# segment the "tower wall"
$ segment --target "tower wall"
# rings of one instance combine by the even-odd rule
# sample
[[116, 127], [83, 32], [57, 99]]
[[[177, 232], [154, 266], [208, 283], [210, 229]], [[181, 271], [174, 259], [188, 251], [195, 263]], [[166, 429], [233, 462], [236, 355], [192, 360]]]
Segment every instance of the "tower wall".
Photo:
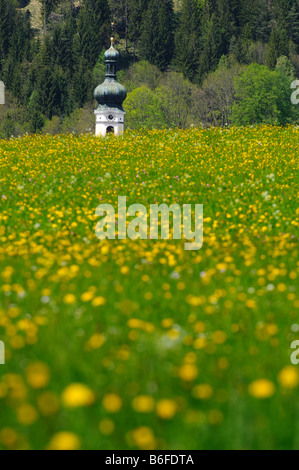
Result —
[[[94, 112], [96, 117], [96, 128], [95, 132], [96, 136], [101, 137], [106, 137], [108, 128], [114, 128], [114, 135], [118, 136], [122, 136], [124, 132], [124, 118], [125, 112], [118, 111], [112, 110], [110, 113], [109, 109], [104, 111], [97, 110]], [[108, 118], [108, 116], [113, 113], [114, 120]]]

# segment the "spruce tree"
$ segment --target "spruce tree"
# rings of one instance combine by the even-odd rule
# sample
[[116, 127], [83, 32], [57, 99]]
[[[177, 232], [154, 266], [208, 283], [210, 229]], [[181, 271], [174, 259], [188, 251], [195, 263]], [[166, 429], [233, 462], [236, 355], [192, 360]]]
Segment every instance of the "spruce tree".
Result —
[[236, 31], [236, 27], [235, 27], [233, 15], [231, 11], [230, 4], [230, 0], [217, 0], [217, 16], [220, 34], [221, 36], [221, 50], [219, 51], [219, 55], [226, 55], [229, 51], [230, 42], [232, 37]]
[[274, 27], [271, 34], [270, 38], [268, 51], [267, 58], [267, 64], [271, 69], [275, 68], [277, 61], [280, 56], [289, 56], [289, 42], [288, 35], [285, 29], [281, 27]]
[[174, 62], [178, 71], [184, 74], [184, 76], [190, 80], [194, 80], [198, 71], [200, 48], [200, 30], [201, 8], [198, 4], [198, 0], [183, 0], [182, 9], [179, 21], [179, 26], [175, 36], [175, 49]]
[[255, 17], [253, 22], [254, 34], [254, 40], [261, 41], [265, 43], [269, 41], [269, 39], [271, 32], [270, 24], [271, 22], [271, 17], [270, 12], [268, 8], [266, 0], [257, 0], [256, 3], [255, 13]]
[[202, 53], [200, 57], [200, 62], [198, 80], [200, 83], [204, 77], [211, 71], [216, 70], [220, 59], [222, 55], [221, 52], [221, 32], [218, 20], [214, 12], [209, 20], [208, 18], [205, 22], [205, 27], [203, 33], [203, 44]]
[[29, 18], [21, 12], [19, 12], [15, 15], [14, 22], [14, 26], [13, 33], [11, 36], [9, 46], [9, 54], [14, 57], [12, 58], [20, 64], [24, 59], [30, 59], [30, 47], [31, 41], [33, 36]]
[[129, 9], [129, 14], [128, 12], [129, 17], [128, 32], [129, 39], [133, 42], [134, 47], [134, 51], [135, 50], [141, 35], [142, 21], [149, 4], [151, 0], [130, 0], [128, 5]]
[[77, 59], [81, 58], [90, 69], [94, 66], [101, 51], [109, 42], [109, 37], [111, 30], [111, 19], [109, 5], [107, 0], [85, 0], [79, 12], [77, 26], [77, 33], [78, 39], [74, 53], [77, 55]]
[[147, 10], [144, 15], [141, 29], [140, 46], [140, 50], [142, 58], [157, 66], [160, 70], [165, 71], [172, 60], [174, 48], [174, 19], [173, 4], [172, 0], [151, 0]]
[[287, 19], [291, 39], [295, 45], [297, 53], [299, 50], [299, 5], [296, 1], [288, 14]]
[[10, 1], [6, 0], [0, 0], [0, 70], [1, 70], [3, 63], [7, 56], [9, 51], [10, 41], [13, 33], [14, 27], [14, 18], [16, 13], [16, 9]]

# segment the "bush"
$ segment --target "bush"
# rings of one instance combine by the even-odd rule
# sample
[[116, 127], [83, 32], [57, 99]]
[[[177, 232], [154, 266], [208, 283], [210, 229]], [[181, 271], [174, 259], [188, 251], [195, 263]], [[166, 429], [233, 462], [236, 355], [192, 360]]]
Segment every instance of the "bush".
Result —
[[160, 129], [168, 126], [167, 119], [162, 107], [162, 103], [159, 97], [147, 87], [143, 86], [129, 93], [124, 105], [125, 110], [127, 113], [127, 127], [131, 129], [138, 129], [143, 127], [148, 129], [153, 128]]
[[75, 110], [70, 116], [66, 118], [62, 124], [61, 128], [61, 132], [64, 133], [82, 134], [83, 133], [94, 133], [95, 129], [95, 122], [94, 109], [93, 104], [88, 104], [83, 108]]
[[56, 135], [61, 133], [62, 124], [60, 119], [56, 116], [53, 116], [51, 120], [46, 121], [46, 123], [42, 130], [43, 135], [44, 134], [47, 134]]

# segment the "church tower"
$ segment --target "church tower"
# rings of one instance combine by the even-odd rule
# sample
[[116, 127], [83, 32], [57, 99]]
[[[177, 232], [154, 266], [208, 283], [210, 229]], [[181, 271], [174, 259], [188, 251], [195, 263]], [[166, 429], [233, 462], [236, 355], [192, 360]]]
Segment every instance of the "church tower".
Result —
[[101, 136], [103, 137], [110, 133], [117, 135], [123, 135], [124, 129], [124, 122], [125, 112], [123, 109], [122, 105], [127, 95], [127, 91], [125, 87], [118, 83], [117, 78], [117, 64], [119, 57], [119, 52], [114, 47], [114, 39], [111, 37], [111, 46], [105, 53], [106, 72], [105, 81], [95, 89], [94, 96], [100, 106], [95, 110], [96, 122], [96, 136]]

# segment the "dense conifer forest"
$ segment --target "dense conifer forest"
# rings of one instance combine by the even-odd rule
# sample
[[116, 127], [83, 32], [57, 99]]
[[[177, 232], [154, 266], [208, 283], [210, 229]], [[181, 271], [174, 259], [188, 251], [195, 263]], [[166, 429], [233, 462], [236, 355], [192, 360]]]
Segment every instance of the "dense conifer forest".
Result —
[[6, 106], [0, 107], [0, 137], [19, 135], [26, 132], [84, 132], [93, 130], [93, 89], [104, 77], [103, 53], [109, 46], [109, 37], [113, 34], [121, 54], [119, 80], [128, 88], [129, 94], [126, 103], [127, 125], [134, 130], [142, 126], [155, 127], [223, 126], [267, 123], [284, 125], [298, 121], [298, 110], [291, 102], [291, 84], [299, 74], [299, 0], [181, 0], [41, 0], [0, 0], [0, 78], [6, 84]]

